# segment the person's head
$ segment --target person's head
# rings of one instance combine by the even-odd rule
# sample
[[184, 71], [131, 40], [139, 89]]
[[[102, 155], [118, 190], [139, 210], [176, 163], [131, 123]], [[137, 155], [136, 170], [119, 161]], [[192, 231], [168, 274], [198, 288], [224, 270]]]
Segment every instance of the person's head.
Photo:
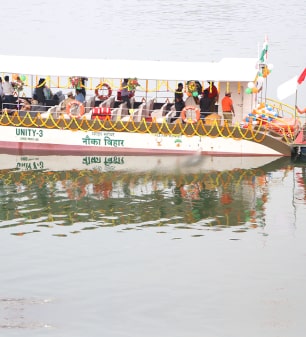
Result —
[[68, 98], [73, 97], [73, 93], [71, 91], [67, 93], [67, 96]]
[[208, 97], [209, 93], [209, 90], [207, 89], [206, 88], [203, 92], [203, 97]]
[[125, 77], [124, 82], [126, 82], [127, 84], [128, 80], [127, 77], [126, 79]]
[[225, 96], [231, 97], [231, 92], [227, 92], [226, 91]]
[[7, 83], [9, 80], [9, 76], [7, 74], [4, 78], [4, 79]]
[[178, 83], [178, 87], [179, 89], [183, 89], [183, 83]]

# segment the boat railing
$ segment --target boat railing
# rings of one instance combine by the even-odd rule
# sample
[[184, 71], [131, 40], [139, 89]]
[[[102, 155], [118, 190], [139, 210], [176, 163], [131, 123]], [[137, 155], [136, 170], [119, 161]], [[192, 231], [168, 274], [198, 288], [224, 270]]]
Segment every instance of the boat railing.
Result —
[[[51, 114], [48, 116], [38, 113], [34, 116], [28, 111], [25, 116], [20, 116], [17, 110], [10, 116], [5, 110], [0, 117], [0, 126], [9, 126], [27, 128], [38, 128], [55, 129], [76, 131], [95, 132], [105, 131], [137, 133], [146, 134], [157, 134], [175, 137], [188, 136], [188, 137], [199, 136], [201, 137], [206, 136], [212, 138], [222, 137], [229, 139], [254, 141], [259, 143], [263, 142], [266, 137], [271, 136], [271, 130], [265, 123], [259, 123], [256, 127], [252, 124], [243, 127], [238, 123], [229, 126], [226, 122], [221, 125], [220, 120], [211, 120], [209, 124], [202, 120], [200, 120], [196, 123], [189, 122], [185, 123], [179, 120], [179, 122], [170, 123], [164, 119], [161, 122], [154, 118], [143, 118], [138, 122], [129, 117], [127, 120], [122, 119], [114, 120], [109, 115], [104, 119], [94, 118], [96, 119], [88, 119], [85, 115], [77, 117], [73, 116], [71, 118], [62, 112], [57, 119]], [[277, 129], [278, 135], [276, 138], [289, 145], [292, 141], [293, 133], [288, 132], [288, 128], [283, 125]]]

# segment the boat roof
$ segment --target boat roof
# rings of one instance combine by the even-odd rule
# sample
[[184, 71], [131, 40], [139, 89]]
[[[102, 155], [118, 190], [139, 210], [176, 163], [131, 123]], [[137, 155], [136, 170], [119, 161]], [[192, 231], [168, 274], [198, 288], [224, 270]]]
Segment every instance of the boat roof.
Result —
[[162, 61], [115, 59], [68, 58], [48, 57], [7, 55], [0, 55], [0, 73], [14, 73], [28, 75], [53, 76], [72, 76], [102, 78], [134, 78], [152, 80], [180, 80], [184, 81], [193, 80], [226, 82], [253, 81], [257, 73], [258, 58], [224, 58], [217, 62], [191, 62], [169, 61]]

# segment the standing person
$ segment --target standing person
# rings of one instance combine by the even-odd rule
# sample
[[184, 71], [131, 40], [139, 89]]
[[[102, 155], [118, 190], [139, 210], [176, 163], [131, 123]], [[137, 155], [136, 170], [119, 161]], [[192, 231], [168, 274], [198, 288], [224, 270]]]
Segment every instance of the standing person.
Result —
[[183, 98], [183, 83], [178, 83], [178, 86], [175, 92], [175, 102], [177, 97], [184, 99]]
[[4, 78], [4, 82], [2, 86], [3, 88], [3, 96], [4, 94], [3, 103], [3, 108], [12, 109], [14, 108], [15, 99], [14, 96], [14, 89], [11, 83], [10, 82], [9, 77], [7, 74]]
[[80, 85], [80, 90], [84, 97], [85, 100], [86, 98], [86, 81], [88, 81], [88, 78], [86, 77], [81, 77], [80, 82], [81, 82]]
[[222, 108], [224, 120], [225, 121], [230, 125], [232, 124], [232, 119], [235, 114], [233, 104], [233, 102], [231, 98], [231, 94], [230, 92], [226, 92], [224, 97], [222, 100]]
[[209, 81], [208, 84], [209, 82], [208, 92], [208, 96], [211, 100], [210, 112], [214, 113], [215, 111], [215, 103], [218, 102], [219, 98], [219, 95], [217, 87], [215, 86], [213, 81]]
[[121, 92], [121, 96], [123, 103], [126, 102], [127, 104], [127, 108], [130, 109], [131, 107], [131, 105], [129, 97], [131, 93], [129, 90], [128, 81], [128, 80], [129, 79], [125, 78], [122, 83], [121, 85], [122, 87]]
[[41, 105], [45, 105], [46, 98], [44, 92], [45, 84], [45, 80], [44, 78], [40, 78], [38, 84], [35, 89], [34, 92], [37, 96], [39, 104]]
[[212, 113], [210, 109], [211, 105], [211, 100], [209, 97], [209, 90], [207, 89], [206, 88], [203, 92], [202, 96], [200, 100], [200, 107], [201, 115], [201, 119], [203, 119], [207, 116]]

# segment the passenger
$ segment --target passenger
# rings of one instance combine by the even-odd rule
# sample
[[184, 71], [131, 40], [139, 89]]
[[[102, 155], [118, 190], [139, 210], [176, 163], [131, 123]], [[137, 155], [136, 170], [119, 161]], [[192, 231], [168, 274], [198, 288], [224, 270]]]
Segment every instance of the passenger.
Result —
[[122, 86], [121, 93], [121, 98], [123, 103], [127, 102], [127, 108], [130, 109], [131, 107], [130, 99], [129, 97], [131, 94], [131, 90], [130, 92], [128, 84], [128, 80], [129, 79], [125, 78], [122, 83], [121, 86]]
[[61, 108], [62, 112], [64, 110], [66, 110], [66, 106], [71, 102], [75, 100], [72, 92], [71, 91], [67, 93], [67, 97], [66, 99], [62, 101]]
[[230, 92], [226, 92], [224, 97], [222, 100], [222, 109], [223, 113], [224, 121], [227, 121], [228, 125], [231, 125], [232, 123], [232, 119], [235, 114], [233, 104], [233, 102], [231, 98], [231, 94]]
[[46, 84], [43, 89], [43, 92], [46, 100], [51, 100], [53, 95], [51, 90]]
[[297, 111], [301, 114], [302, 114], [306, 113], [306, 108], [302, 109], [300, 109], [297, 105], [295, 106]]
[[210, 110], [212, 113], [215, 112], [215, 103], [218, 102], [219, 98], [219, 95], [217, 87], [215, 86], [213, 81], [209, 81], [209, 87], [207, 88], [209, 93], [208, 97], [211, 99], [211, 103]]
[[175, 107], [176, 113], [174, 117], [172, 117], [170, 122], [172, 123], [176, 121], [180, 117], [181, 113], [181, 112], [184, 108], [185, 107], [185, 103], [182, 97], [178, 96], [175, 99]]
[[31, 112], [34, 112], [33, 116], [34, 114], [35, 116], [37, 112], [41, 112], [45, 111], [45, 107], [39, 104], [37, 95], [35, 94], [33, 94], [33, 98], [31, 100]]
[[34, 91], [34, 94], [36, 94], [38, 99], [39, 104], [44, 106], [45, 104], [46, 98], [44, 92], [45, 84], [45, 80], [44, 78], [40, 78], [40, 79], [37, 86]]
[[59, 103], [65, 100], [65, 95], [63, 94], [61, 90], [55, 93], [55, 94], [58, 98], [59, 99]]
[[175, 92], [175, 98], [174, 96], [175, 102], [177, 97], [184, 99], [183, 98], [183, 83], [178, 83], [178, 86]]
[[88, 81], [88, 78], [86, 77], [81, 77], [81, 78], [80, 82], [81, 80], [80, 90], [84, 97], [84, 101], [86, 98], [86, 81]]
[[83, 103], [85, 102], [85, 98], [82, 92], [81, 93], [81, 89], [76, 89], [76, 93], [75, 100], [80, 101], [78, 102]]
[[16, 100], [14, 96], [14, 89], [11, 83], [10, 82], [9, 77], [7, 74], [4, 78], [4, 82], [2, 86], [3, 88], [3, 96], [4, 94], [3, 103], [3, 108], [12, 109], [14, 109], [15, 108]]
[[0, 112], [2, 111], [2, 107], [3, 93], [2, 78], [1, 76], [0, 79]]
[[211, 105], [211, 100], [213, 100], [209, 98], [209, 90], [207, 89], [206, 88], [203, 92], [202, 96], [200, 100], [200, 103], [201, 119], [205, 119], [205, 117], [212, 113], [210, 109]]

